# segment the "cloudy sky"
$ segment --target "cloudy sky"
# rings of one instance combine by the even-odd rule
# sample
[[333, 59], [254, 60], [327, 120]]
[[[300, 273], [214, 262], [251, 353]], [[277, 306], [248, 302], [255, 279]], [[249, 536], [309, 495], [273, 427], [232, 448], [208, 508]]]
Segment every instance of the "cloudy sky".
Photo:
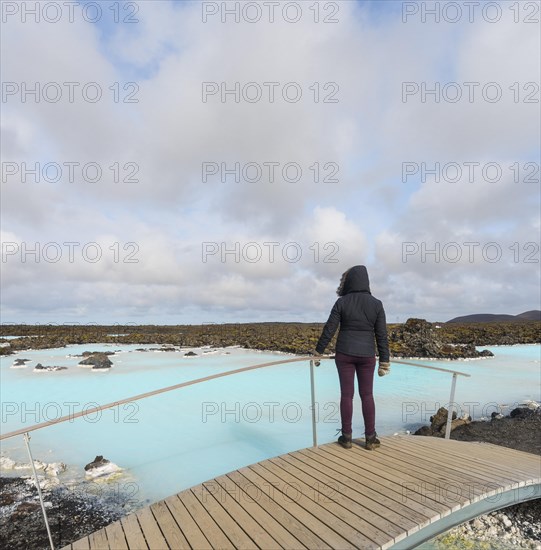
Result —
[[540, 307], [540, 156], [540, 50], [539, 2], [433, 2], [358, 1], [240, 2], [154, 1], [134, 2], [47, 2], [34, 14], [34, 2], [2, 2], [2, 179], [1, 184], [2, 322], [189, 323], [267, 321], [326, 321], [341, 273], [354, 264], [365, 264], [370, 272], [372, 293], [383, 301], [391, 323], [416, 316], [440, 321], [471, 313], [518, 313]]

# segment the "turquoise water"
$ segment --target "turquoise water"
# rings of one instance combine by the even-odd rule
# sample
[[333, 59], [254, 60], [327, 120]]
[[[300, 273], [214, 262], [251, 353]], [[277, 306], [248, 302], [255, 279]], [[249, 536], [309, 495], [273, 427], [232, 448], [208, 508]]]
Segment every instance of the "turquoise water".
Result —
[[[312, 444], [309, 363], [299, 362], [233, 375], [146, 399], [31, 433], [34, 458], [49, 462], [62, 461], [68, 464], [68, 476], [82, 477], [84, 465], [100, 453], [126, 470], [126, 480], [136, 484], [136, 497], [142, 502], [153, 501], [236, 468]], [[198, 357], [184, 358], [182, 352], [133, 352], [139, 346], [95, 344], [56, 349], [31, 351], [0, 358], [2, 433], [166, 386], [242, 367], [288, 357], [284, 354], [258, 352], [236, 348], [207, 353], [195, 348]], [[417, 362], [471, 374], [471, 378], [458, 377], [456, 399], [461, 410], [478, 419], [505, 405], [510, 408], [524, 399], [541, 400], [540, 345], [490, 347], [497, 357], [480, 360], [451, 362], [421, 361]], [[449, 374], [394, 363], [390, 376], [375, 379], [378, 434], [385, 435], [412, 430], [425, 423], [438, 407], [448, 405], [451, 378]], [[334, 361], [326, 360], [316, 370], [317, 431], [319, 443], [332, 441], [339, 426], [339, 389]], [[111, 358], [115, 366], [105, 373], [75, 366], [82, 358], [69, 356], [87, 350], [122, 350]], [[27, 461], [21, 436], [1, 442], [3, 454], [20, 461]], [[32, 368], [37, 363], [69, 366], [65, 371], [37, 373]], [[363, 437], [359, 399], [357, 395], [354, 416], [354, 437]], [[26, 368], [10, 369], [15, 357], [32, 359]]]

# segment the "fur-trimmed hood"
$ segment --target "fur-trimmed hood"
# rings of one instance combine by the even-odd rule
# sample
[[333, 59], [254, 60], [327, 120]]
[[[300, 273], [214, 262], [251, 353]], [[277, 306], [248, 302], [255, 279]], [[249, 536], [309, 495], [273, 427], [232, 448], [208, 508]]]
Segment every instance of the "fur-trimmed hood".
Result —
[[338, 296], [343, 296], [351, 292], [364, 292], [370, 294], [369, 279], [368, 273], [366, 267], [362, 265], [358, 265], [351, 268], [343, 273], [337, 292]]

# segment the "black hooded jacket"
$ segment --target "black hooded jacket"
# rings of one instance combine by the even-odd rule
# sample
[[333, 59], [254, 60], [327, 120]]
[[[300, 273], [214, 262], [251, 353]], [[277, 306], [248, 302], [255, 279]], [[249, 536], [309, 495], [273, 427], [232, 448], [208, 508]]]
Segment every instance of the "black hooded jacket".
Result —
[[341, 295], [335, 303], [316, 346], [317, 353], [322, 354], [340, 325], [340, 328], [336, 344], [335, 351], [354, 356], [375, 357], [375, 343], [377, 343], [379, 362], [389, 362], [389, 350], [386, 325], [386, 317], [382, 302], [371, 295], [370, 291], [368, 274], [365, 266], [355, 266], [349, 270], [344, 283]]

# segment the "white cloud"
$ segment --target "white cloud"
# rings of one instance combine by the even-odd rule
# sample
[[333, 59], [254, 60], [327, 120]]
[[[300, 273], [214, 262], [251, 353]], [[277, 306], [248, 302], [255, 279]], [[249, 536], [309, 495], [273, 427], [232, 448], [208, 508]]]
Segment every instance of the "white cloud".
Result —
[[[522, 179], [540, 160], [531, 156], [539, 149], [539, 103], [516, 103], [509, 86], [519, 81], [522, 100], [526, 82], [539, 82], [539, 27], [513, 23], [511, 10], [497, 23], [403, 24], [399, 13], [378, 6], [387, 17], [372, 19], [362, 2], [339, 2], [339, 24], [313, 24], [310, 10], [300, 23], [220, 23], [218, 17], [201, 24], [201, 3], [143, 2], [137, 15], [141, 24], [98, 26], [87, 23], [23, 24], [12, 20], [3, 26], [3, 80], [13, 82], [98, 82], [105, 96], [100, 102], [19, 102], [15, 96], [3, 103], [2, 162], [96, 163], [104, 170], [101, 181], [90, 183], [78, 173], [74, 181], [45, 182], [20, 182], [20, 173], [1, 182], [3, 241], [37, 243], [98, 242], [104, 256], [99, 262], [23, 262], [11, 256], [2, 264], [3, 304], [9, 315], [30, 321], [44, 311], [63, 320], [88, 314], [105, 321], [147, 317], [159, 321], [323, 319], [333, 301], [340, 273], [353, 264], [367, 264], [374, 294], [384, 300], [392, 316], [452, 317], [473, 309], [516, 312], [536, 307], [539, 264], [524, 262], [527, 244], [539, 238], [539, 183], [514, 182], [510, 166], [518, 162]], [[403, 243], [466, 242], [499, 242], [506, 256], [499, 262], [475, 261], [402, 261]], [[505, 95], [497, 104], [477, 98], [474, 103], [402, 97], [403, 83], [466, 82], [497, 82]], [[498, 163], [503, 171], [501, 182], [468, 181], [466, 173], [458, 182], [421, 180], [418, 174], [402, 183], [402, 162]], [[257, 84], [279, 82], [275, 103], [221, 102], [215, 95], [201, 101], [202, 82]], [[222, 183], [220, 173], [202, 182], [202, 162], [245, 164], [279, 162], [276, 181], [235, 181], [231, 175]], [[124, 98], [123, 83], [137, 80], [139, 103], [114, 103], [110, 86], [117, 81]], [[297, 82], [304, 93], [298, 104], [285, 102], [280, 95], [287, 82]], [[137, 163], [136, 183], [113, 182], [113, 164], [119, 162], [121, 179], [130, 175], [129, 162]], [[284, 181], [280, 172], [287, 163], [296, 163], [302, 170], [300, 181]], [[282, 258], [286, 243], [297, 243], [303, 256], [296, 262]], [[136, 242], [138, 263], [125, 263], [125, 243]], [[203, 243], [216, 243], [220, 251], [202, 261]], [[222, 246], [233, 247], [239, 242], [241, 259], [230, 253], [221, 261]], [[322, 102], [333, 89], [339, 84], [338, 103]], [[256, 243], [263, 254], [258, 262], [247, 261], [243, 254], [257, 253]], [[275, 262], [264, 243], [278, 242]], [[338, 182], [328, 182], [335, 164]], [[319, 182], [315, 181], [315, 163], [319, 163]], [[519, 242], [520, 254], [508, 248]]]

